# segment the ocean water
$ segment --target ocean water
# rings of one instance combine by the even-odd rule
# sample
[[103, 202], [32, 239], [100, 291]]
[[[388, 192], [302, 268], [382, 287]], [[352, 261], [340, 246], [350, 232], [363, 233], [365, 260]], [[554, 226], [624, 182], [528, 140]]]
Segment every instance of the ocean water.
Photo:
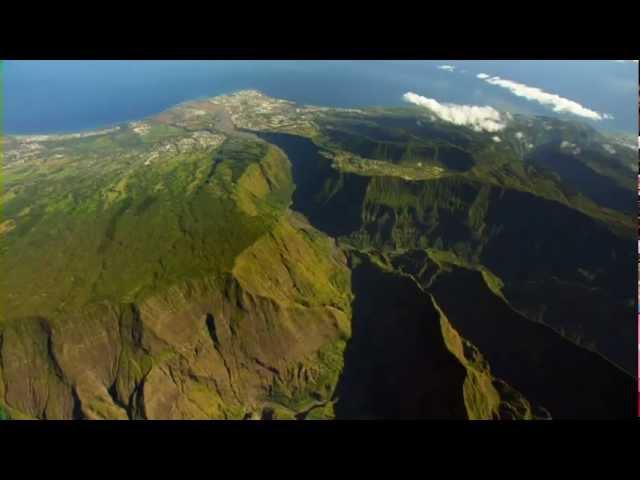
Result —
[[[556, 115], [549, 107], [518, 97], [506, 90], [476, 78], [477, 73], [486, 73], [533, 86], [578, 102], [588, 108], [613, 115], [614, 119], [595, 122], [571, 115], [564, 117], [583, 121], [603, 130], [635, 132], [638, 127], [638, 63], [605, 61], [442, 61], [5, 61], [1, 73], [4, 85], [4, 132], [12, 134], [66, 132], [98, 128], [153, 115], [180, 102], [205, 96], [212, 96], [249, 88], [258, 89], [269, 95], [305, 104], [345, 107], [375, 106], [394, 106], [403, 104], [402, 95], [409, 91], [445, 102], [478, 105], [489, 105], [512, 112]], [[454, 71], [440, 70], [440, 65], [453, 65]]]

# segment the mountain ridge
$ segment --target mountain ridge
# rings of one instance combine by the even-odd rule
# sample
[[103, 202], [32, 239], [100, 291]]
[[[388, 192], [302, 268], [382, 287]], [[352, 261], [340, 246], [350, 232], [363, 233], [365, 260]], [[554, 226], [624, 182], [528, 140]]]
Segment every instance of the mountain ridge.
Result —
[[[482, 275], [477, 297], [495, 309], [509, 309], [540, 305], [539, 287], [524, 289], [532, 274], [528, 269], [512, 271], [498, 260], [514, 242], [500, 239], [519, 222], [496, 206], [521, 203], [542, 216], [557, 209], [559, 232], [578, 221], [593, 243], [615, 252], [615, 263], [604, 253], [584, 266], [581, 254], [568, 255], [576, 242], [569, 237], [553, 264], [558, 279], [597, 289], [605, 305], [621, 305], [614, 318], [624, 315], [624, 292], [606, 286], [625, 265], [624, 239], [629, 235], [631, 221], [623, 211], [604, 209], [580, 193], [566, 197], [562, 177], [532, 183], [533, 193], [511, 193], [539, 172], [537, 165], [518, 160], [514, 149], [497, 155], [492, 137], [428, 121], [419, 109], [374, 110], [302, 107], [252, 91], [179, 105], [153, 118], [94, 135], [6, 139], [8, 166], [3, 171], [1, 261], [10, 274], [0, 281], [5, 309], [0, 318], [0, 403], [12, 418], [441, 418], [627, 417], [623, 392], [634, 380], [566, 337], [608, 316], [606, 311], [572, 324], [562, 322], [561, 300], [552, 300], [547, 311], [557, 311], [548, 333], [570, 364], [599, 372], [594, 385], [605, 384], [606, 371], [618, 379], [606, 387], [611, 393], [604, 402], [588, 401], [582, 410], [570, 410], [579, 399], [569, 392], [564, 400], [538, 391], [541, 387], [512, 374], [494, 376], [494, 363], [501, 368], [500, 345], [476, 344], [438, 284], [449, 275], [468, 285], [466, 270]], [[594, 326], [579, 332], [609, 354], [624, 343], [622, 327], [610, 345], [601, 345], [603, 332]], [[532, 251], [547, 243], [535, 228], [530, 228]], [[368, 275], [389, 286], [379, 296]], [[538, 354], [523, 346], [523, 366]], [[550, 273], [540, 266], [538, 279], [547, 279]], [[487, 171], [500, 172], [503, 178], [492, 180]], [[621, 173], [603, 172], [617, 183]], [[416, 334], [394, 332], [401, 325]], [[382, 346], [391, 334], [396, 343]], [[515, 175], [503, 165], [516, 165]]]

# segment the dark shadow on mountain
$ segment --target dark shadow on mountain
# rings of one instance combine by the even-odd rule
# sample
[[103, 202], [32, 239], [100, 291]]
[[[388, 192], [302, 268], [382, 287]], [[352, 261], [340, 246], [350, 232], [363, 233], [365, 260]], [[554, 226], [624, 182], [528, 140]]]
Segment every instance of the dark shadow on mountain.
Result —
[[554, 276], [567, 281], [586, 281], [577, 269], [599, 272], [592, 284], [617, 295], [633, 296], [634, 273], [633, 241], [613, 234], [606, 225], [561, 204], [526, 193], [510, 190], [492, 189], [485, 223], [492, 228], [491, 238], [481, 255], [481, 261], [502, 278], [511, 281], [527, 281], [547, 278]]
[[[560, 151], [557, 145], [547, 145], [537, 149], [528, 157], [527, 161], [556, 172], [564, 182], [573, 187], [595, 202], [605, 207], [621, 211], [625, 213], [633, 213], [635, 209], [635, 196], [634, 191], [620, 187], [613, 179], [598, 173], [590, 168], [574, 155], [567, 154]], [[611, 162], [612, 167], [618, 167], [615, 163]], [[584, 156], [590, 152], [583, 152]]]
[[411, 279], [382, 270], [363, 255], [355, 254], [352, 258], [352, 287], [355, 297], [352, 306], [352, 336], [347, 345], [344, 367], [334, 395], [338, 400], [335, 406], [336, 417], [340, 419], [371, 418], [405, 419], [418, 418], [467, 418], [463, 395], [463, 385], [466, 375], [465, 369], [446, 348], [440, 328], [439, 316], [428, 296], [423, 293]]
[[464, 148], [470, 147], [471, 141], [471, 135], [456, 126], [449, 125], [442, 123], [438, 123], [416, 118], [416, 115], [410, 113], [405, 116], [389, 116], [371, 117], [366, 120], [374, 122], [383, 130], [394, 129], [399, 129], [414, 137], [422, 138], [444, 142]]
[[503, 379], [535, 403], [543, 405], [549, 410], [553, 418], [582, 418], [586, 419], [611, 418], [633, 418], [636, 414], [636, 385], [634, 379], [601, 356], [573, 344], [546, 326], [532, 322], [514, 311], [503, 301], [489, 290], [478, 272], [456, 268], [450, 273], [439, 275], [430, 290], [455, 329], [478, 348], [488, 361], [495, 376]]
[[503, 290], [513, 307], [531, 319], [545, 323], [575, 343], [600, 353], [630, 374], [636, 372], [636, 336], [630, 333], [636, 302], [631, 297], [627, 300], [613, 296], [601, 290], [583, 284], [562, 282], [555, 278], [551, 277], [537, 281], [506, 284]]
[[437, 160], [449, 170], [460, 172], [466, 171], [472, 168], [474, 164], [473, 156], [466, 151], [459, 148], [446, 146], [439, 146]]
[[[449, 170], [461, 172], [466, 171], [473, 167], [474, 161], [473, 156], [463, 149], [447, 144], [440, 144], [436, 147], [430, 143], [426, 143], [402, 131], [393, 137], [393, 141], [384, 140], [390, 136], [383, 134], [389, 130], [364, 126], [350, 126], [349, 130], [335, 129], [328, 129], [324, 132], [333, 144], [339, 145], [341, 149], [363, 158], [394, 163], [411, 163], [440, 164]], [[372, 133], [376, 136], [364, 136]]]
[[[361, 176], [344, 174], [331, 167], [331, 160], [321, 155], [318, 147], [307, 138], [294, 135], [278, 133], [259, 133], [261, 138], [283, 150], [291, 162], [293, 179], [296, 187], [292, 197], [292, 209], [305, 215], [314, 227], [334, 237], [348, 234], [358, 229], [361, 223], [362, 205], [369, 179]], [[330, 208], [325, 207], [330, 200]]]

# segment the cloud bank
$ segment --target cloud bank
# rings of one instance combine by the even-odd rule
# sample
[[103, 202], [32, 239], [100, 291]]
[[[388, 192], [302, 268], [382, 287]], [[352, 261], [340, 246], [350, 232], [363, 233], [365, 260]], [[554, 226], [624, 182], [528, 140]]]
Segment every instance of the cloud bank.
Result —
[[456, 67], [451, 65], [441, 65], [436, 68], [447, 71], [454, 71]]
[[494, 132], [502, 130], [505, 126], [502, 116], [497, 110], [489, 106], [477, 106], [450, 104], [443, 104], [433, 99], [418, 95], [412, 92], [406, 92], [402, 98], [406, 101], [424, 107], [428, 109], [441, 120], [455, 124], [469, 127], [476, 131], [481, 131]]
[[600, 120], [613, 118], [612, 116], [605, 113], [598, 112], [585, 107], [577, 102], [571, 100], [558, 95], [546, 92], [536, 87], [533, 87], [496, 76], [492, 77], [483, 73], [479, 73], [476, 77], [485, 81], [490, 84], [502, 87], [510, 91], [515, 95], [550, 107], [556, 112], [561, 113], [569, 113], [593, 120]]

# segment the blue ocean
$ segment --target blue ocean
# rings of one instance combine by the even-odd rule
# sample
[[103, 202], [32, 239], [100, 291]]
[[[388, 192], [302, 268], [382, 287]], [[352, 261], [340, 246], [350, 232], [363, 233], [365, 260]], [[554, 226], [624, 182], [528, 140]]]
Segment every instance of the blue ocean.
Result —
[[[48, 133], [86, 130], [147, 117], [183, 101], [250, 88], [260, 90], [269, 95], [305, 104], [345, 107], [402, 105], [402, 95], [409, 91], [443, 102], [476, 105], [488, 105], [513, 112], [563, 116], [584, 121], [602, 130], [635, 132], [638, 127], [637, 93], [638, 83], [638, 64], [628, 61], [441, 61], [5, 61], [2, 70], [4, 94], [4, 131], [9, 134]], [[557, 112], [547, 105], [518, 96], [507, 89], [490, 84], [477, 77], [481, 73], [499, 77], [563, 97], [598, 112], [605, 112], [614, 118], [597, 121]]]

